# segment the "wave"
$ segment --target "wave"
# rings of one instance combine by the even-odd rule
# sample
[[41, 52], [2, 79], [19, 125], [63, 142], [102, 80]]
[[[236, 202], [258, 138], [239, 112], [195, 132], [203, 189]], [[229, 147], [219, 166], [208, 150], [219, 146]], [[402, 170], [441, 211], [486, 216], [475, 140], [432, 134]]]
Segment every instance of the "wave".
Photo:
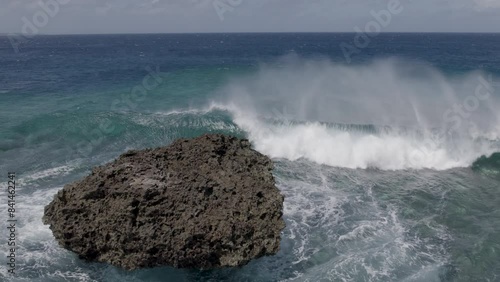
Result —
[[[218, 117], [224, 120], [223, 131], [229, 134], [238, 134], [242, 132], [253, 144], [255, 149], [273, 158], [293, 160], [305, 159], [320, 164], [338, 167], [353, 168], [375, 168], [387, 170], [414, 169], [432, 169], [441, 170], [459, 167], [468, 167], [482, 155], [489, 155], [500, 150], [500, 141], [486, 137], [455, 139], [441, 135], [439, 130], [429, 131], [418, 128], [382, 126], [370, 124], [344, 124], [336, 123], [290, 120], [261, 116], [232, 104], [221, 104], [213, 103], [206, 108], [194, 110], [181, 110], [160, 114], [174, 119], [181, 118], [187, 120], [200, 120], [200, 124], [206, 125], [205, 131], [211, 131], [221, 129]], [[232, 118], [223, 118], [224, 113]], [[208, 121], [202, 123], [203, 118]]]
[[378, 60], [366, 65], [342, 65], [324, 60], [305, 60], [287, 57], [273, 65], [262, 65], [257, 73], [231, 79], [218, 93], [207, 108], [184, 111], [172, 111], [171, 115], [185, 114], [204, 115], [218, 111], [225, 111], [230, 114], [234, 123], [244, 131], [257, 150], [274, 158], [283, 158], [291, 160], [306, 159], [320, 164], [350, 168], [376, 168], [389, 170], [412, 169], [434, 169], [441, 170], [459, 167], [469, 167], [478, 157], [500, 151], [500, 104], [495, 90], [497, 78], [479, 71], [462, 74], [448, 74], [422, 63], [393, 59]]
[[488, 140], [463, 140], [458, 144], [450, 144], [450, 140], [441, 140], [429, 132], [421, 132], [417, 130], [407, 131], [385, 127], [383, 132], [377, 131], [352, 130], [353, 127], [357, 129], [357, 126], [348, 126], [346, 131], [345, 126], [331, 126], [317, 122], [308, 122], [296, 124], [285, 123], [279, 124], [270, 124], [256, 118], [249, 117], [244, 114], [233, 112], [236, 123], [245, 131], [257, 150], [274, 158], [283, 158], [291, 160], [297, 160], [303, 158], [321, 164], [340, 167], [355, 168], [375, 168], [392, 170], [405, 169], [417, 169], [428, 168], [441, 170], [457, 167], [467, 167], [482, 154], [490, 154], [497, 150], [495, 143]]
[[472, 165], [472, 169], [483, 173], [489, 176], [494, 177], [500, 179], [500, 152], [496, 152], [489, 157], [485, 156], [482, 156], [475, 161]]

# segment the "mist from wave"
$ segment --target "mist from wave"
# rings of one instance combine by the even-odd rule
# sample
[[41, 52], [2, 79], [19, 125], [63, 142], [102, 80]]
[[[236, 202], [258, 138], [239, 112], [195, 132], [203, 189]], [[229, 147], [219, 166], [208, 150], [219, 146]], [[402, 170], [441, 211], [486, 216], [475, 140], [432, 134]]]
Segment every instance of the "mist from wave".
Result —
[[304, 158], [317, 163], [340, 167], [355, 168], [367, 168], [372, 167], [391, 170], [427, 168], [441, 170], [457, 167], [469, 167], [478, 157], [500, 151], [500, 105], [495, 89], [497, 78], [480, 71], [457, 75], [446, 74], [430, 66], [419, 63], [393, 59], [375, 61], [368, 65], [341, 65], [325, 60], [307, 61], [288, 56], [274, 65], [262, 65], [256, 74], [234, 79], [219, 90], [218, 97], [203, 112], [218, 110], [228, 111], [237, 125], [246, 132], [256, 149], [272, 157], [293, 160]]

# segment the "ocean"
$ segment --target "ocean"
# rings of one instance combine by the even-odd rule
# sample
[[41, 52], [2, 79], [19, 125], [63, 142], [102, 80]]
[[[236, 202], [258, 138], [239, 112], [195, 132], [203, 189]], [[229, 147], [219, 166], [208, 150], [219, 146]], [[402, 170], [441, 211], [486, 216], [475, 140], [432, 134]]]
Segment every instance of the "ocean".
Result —
[[[285, 33], [249, 34], [177, 34], [36, 36], [14, 49], [7, 36], [0, 37], [0, 218], [2, 223], [0, 239], [0, 281], [364, 281], [500, 281], [500, 103], [500, 34], [371, 34], [368, 42], [359, 43], [353, 33]], [[57, 244], [49, 228], [42, 223], [43, 208], [64, 185], [88, 175], [92, 167], [107, 163], [128, 150], [164, 146], [181, 137], [194, 137], [206, 133], [223, 133], [249, 139], [256, 150], [271, 157], [275, 164], [274, 174], [277, 186], [285, 196], [284, 209], [285, 228], [282, 234], [281, 248], [277, 255], [258, 259], [243, 267], [213, 270], [194, 270], [165, 267], [128, 272], [105, 264], [84, 262]], [[16, 256], [15, 277], [8, 273], [8, 172], [16, 173]]]

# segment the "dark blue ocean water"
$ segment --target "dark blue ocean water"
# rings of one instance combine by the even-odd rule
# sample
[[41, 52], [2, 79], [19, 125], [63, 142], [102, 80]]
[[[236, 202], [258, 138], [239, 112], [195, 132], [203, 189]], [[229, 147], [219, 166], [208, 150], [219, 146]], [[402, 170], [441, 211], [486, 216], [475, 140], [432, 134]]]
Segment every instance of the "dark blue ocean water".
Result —
[[[347, 59], [340, 45], [344, 43], [354, 45], [355, 34], [304, 33], [278, 34], [185, 34], [38, 36], [21, 45], [17, 53], [6, 36], [0, 38], [0, 175], [14, 170], [18, 176], [18, 237], [17, 277], [7, 276], [6, 264], [1, 264], [1, 280], [26, 281], [500, 281], [500, 169], [496, 155], [472, 165], [481, 156], [488, 158], [500, 148], [500, 34], [382, 34], [370, 37], [370, 42]], [[107, 265], [80, 261], [75, 255], [57, 245], [48, 227], [42, 224], [43, 208], [63, 185], [85, 176], [93, 166], [106, 163], [127, 150], [167, 145], [177, 138], [195, 136], [209, 132], [220, 132], [248, 138], [257, 150], [272, 157], [276, 164], [274, 173], [278, 187], [286, 197], [284, 215], [287, 226], [283, 232], [281, 250], [276, 256], [258, 259], [241, 268], [206, 271], [160, 268], [127, 272]], [[0, 197], [7, 201], [7, 177], [1, 184]], [[5, 237], [0, 236], [0, 256], [7, 254]], [[8, 216], [5, 203], [1, 209], [1, 222]]]

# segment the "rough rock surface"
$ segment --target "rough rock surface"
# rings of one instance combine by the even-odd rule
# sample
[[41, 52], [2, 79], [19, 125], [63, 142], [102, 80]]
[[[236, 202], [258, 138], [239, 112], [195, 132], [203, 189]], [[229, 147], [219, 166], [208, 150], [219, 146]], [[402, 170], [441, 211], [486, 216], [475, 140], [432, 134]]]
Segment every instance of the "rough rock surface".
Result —
[[193, 139], [181, 139], [166, 147], [127, 152], [111, 163], [93, 169], [92, 173], [84, 179], [65, 186], [45, 209], [44, 223], [48, 224], [58, 242], [66, 248], [73, 251], [86, 260], [105, 262], [127, 269], [133, 269], [166, 265], [182, 268], [212, 268], [244, 265], [252, 259], [276, 253], [279, 249], [281, 231], [285, 226], [282, 217], [283, 197], [275, 186], [271, 159], [251, 149], [249, 141], [217, 134], [203, 136]]

